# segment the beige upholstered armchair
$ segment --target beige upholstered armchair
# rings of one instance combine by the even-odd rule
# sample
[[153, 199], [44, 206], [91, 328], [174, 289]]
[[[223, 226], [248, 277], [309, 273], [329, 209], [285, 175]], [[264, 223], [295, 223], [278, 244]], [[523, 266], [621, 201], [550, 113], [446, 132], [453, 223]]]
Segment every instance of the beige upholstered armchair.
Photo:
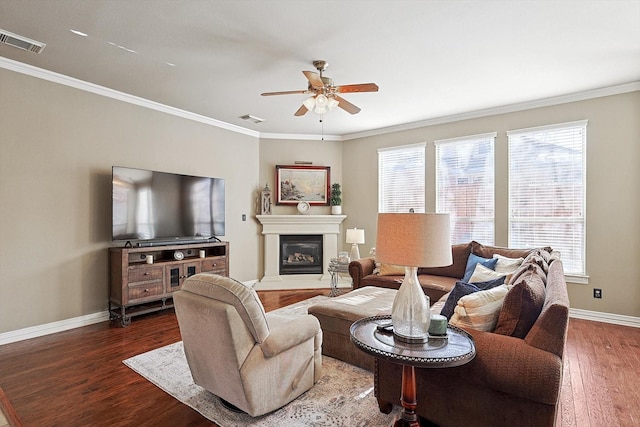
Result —
[[291, 401], [312, 387], [320, 377], [322, 363], [321, 354], [322, 334], [319, 323], [315, 317], [310, 315], [293, 317], [266, 313], [255, 291], [228, 277], [202, 273], [189, 277], [174, 295], [174, 303], [187, 360], [195, 383], [252, 416], [258, 416], [277, 409]]

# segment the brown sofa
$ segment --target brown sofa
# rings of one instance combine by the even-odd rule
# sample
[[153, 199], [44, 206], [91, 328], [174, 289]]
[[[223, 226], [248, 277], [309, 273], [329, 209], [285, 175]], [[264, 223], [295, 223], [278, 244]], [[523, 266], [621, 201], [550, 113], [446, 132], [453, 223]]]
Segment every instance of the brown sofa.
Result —
[[[430, 298], [431, 305], [452, 289], [457, 281], [463, 278], [468, 258], [471, 253], [486, 258], [491, 258], [495, 254], [513, 258], [525, 257], [533, 250], [529, 249], [514, 249], [492, 246], [487, 246], [472, 240], [470, 243], [453, 245], [452, 250], [453, 265], [433, 268], [418, 268], [418, 278], [424, 291]], [[398, 289], [404, 276], [403, 269], [387, 268], [383, 265], [378, 267], [382, 274], [376, 273], [376, 263], [374, 257], [367, 257], [349, 262], [349, 273], [353, 281], [353, 289], [368, 286], [375, 286], [394, 289]], [[550, 252], [552, 248], [543, 248]], [[398, 274], [385, 274], [394, 272]]]
[[[562, 381], [563, 355], [567, 332], [569, 303], [561, 260], [554, 252], [539, 251], [531, 254], [509, 280], [510, 288], [504, 300], [494, 332], [483, 332], [466, 328], [474, 339], [477, 355], [471, 362], [460, 367], [440, 369], [416, 368], [417, 394], [416, 414], [442, 427], [453, 426], [554, 426]], [[382, 411], [390, 411], [391, 404], [400, 405], [402, 366], [383, 360], [375, 360], [375, 393]], [[486, 257], [494, 250], [474, 244], [480, 255]]]

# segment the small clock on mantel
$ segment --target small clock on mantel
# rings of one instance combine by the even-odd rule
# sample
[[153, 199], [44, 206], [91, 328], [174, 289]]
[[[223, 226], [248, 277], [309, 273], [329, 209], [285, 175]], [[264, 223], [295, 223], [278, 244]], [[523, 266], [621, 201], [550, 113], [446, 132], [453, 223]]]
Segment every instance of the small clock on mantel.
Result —
[[303, 201], [297, 204], [297, 209], [299, 213], [304, 215], [309, 214], [310, 206], [311, 205], [307, 202]]

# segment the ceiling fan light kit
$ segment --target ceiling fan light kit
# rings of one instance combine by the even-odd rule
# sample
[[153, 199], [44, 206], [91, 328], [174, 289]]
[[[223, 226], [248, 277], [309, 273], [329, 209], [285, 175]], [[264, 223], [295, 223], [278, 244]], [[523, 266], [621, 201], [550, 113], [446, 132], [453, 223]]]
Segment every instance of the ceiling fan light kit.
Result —
[[303, 103], [306, 109], [320, 115], [333, 111], [339, 104], [339, 102], [333, 98], [329, 98], [323, 94], [319, 94], [314, 97], [307, 98]]
[[260, 94], [263, 96], [282, 95], [289, 94], [306, 94], [312, 97], [305, 99], [300, 107], [294, 114], [296, 116], [302, 116], [309, 110], [321, 115], [333, 111], [337, 106], [351, 114], [356, 114], [362, 110], [338, 95], [339, 93], [362, 92], [377, 92], [379, 88], [375, 83], [369, 83], [338, 86], [334, 86], [331, 78], [323, 76], [323, 72], [329, 64], [323, 60], [317, 60], [312, 62], [318, 73], [310, 71], [302, 71], [308, 81], [308, 86], [307, 90], [276, 92], [268, 92]]

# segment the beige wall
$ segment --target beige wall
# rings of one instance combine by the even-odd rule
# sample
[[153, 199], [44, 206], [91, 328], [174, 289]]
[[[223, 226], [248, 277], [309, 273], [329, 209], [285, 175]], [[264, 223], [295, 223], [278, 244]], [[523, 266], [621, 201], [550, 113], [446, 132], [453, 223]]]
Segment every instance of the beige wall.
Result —
[[[294, 140], [260, 139], [260, 176], [261, 190], [267, 182], [273, 193], [274, 204], [272, 208], [272, 213], [278, 215], [298, 214], [297, 210], [295, 205], [275, 205], [275, 165], [294, 165], [296, 161], [310, 161], [315, 166], [330, 166], [331, 183], [338, 182], [344, 186], [342, 179], [342, 142], [322, 140]], [[316, 206], [312, 205], [309, 214], [314, 215], [323, 215], [330, 214], [330, 206]], [[263, 267], [263, 254], [261, 246], [261, 272]], [[340, 235], [339, 242], [343, 242], [344, 238]], [[263, 245], [262, 237], [260, 237], [260, 245]], [[338, 250], [345, 250], [340, 246]], [[343, 213], [348, 215], [347, 211]]]
[[[427, 211], [435, 210], [435, 157], [434, 140], [498, 131], [496, 146], [496, 245], [508, 245], [507, 131], [517, 129], [587, 119], [587, 243], [586, 260], [589, 285], [568, 283], [571, 304], [573, 308], [640, 317], [640, 194], [640, 91], [625, 94], [517, 112], [430, 126], [348, 141], [343, 144], [343, 179], [349, 186], [349, 196], [344, 199], [344, 209], [352, 214], [352, 224], [366, 229], [367, 243], [360, 253], [375, 245], [377, 201], [377, 148], [387, 147], [427, 141]], [[602, 288], [603, 299], [593, 299], [593, 288]]]
[[[258, 278], [258, 228], [251, 218], [254, 211], [254, 194], [259, 185], [259, 142], [257, 138], [221, 129], [9, 71], [0, 70], [0, 333], [104, 311], [108, 300], [108, 248], [111, 244], [111, 165], [119, 165], [190, 174], [226, 178], [226, 235], [222, 238], [230, 242], [230, 273], [240, 281]], [[241, 222], [242, 213], [248, 215], [247, 222]]]
[[[226, 178], [226, 211], [227, 227], [225, 239], [230, 242], [230, 274], [241, 281], [261, 278], [263, 271], [261, 228], [255, 219], [259, 192], [267, 181], [273, 189], [275, 164], [292, 164], [298, 159], [332, 167], [332, 181], [343, 184], [343, 210], [347, 217], [342, 227], [364, 227], [367, 242], [359, 249], [364, 256], [375, 243], [377, 200], [377, 148], [427, 141], [427, 180], [434, 183], [434, 140], [493, 131], [499, 132], [496, 145], [496, 244], [507, 244], [506, 130], [588, 118], [587, 270], [591, 277], [588, 285], [569, 284], [572, 307], [640, 317], [640, 219], [640, 124], [640, 92], [427, 127], [344, 142], [258, 139], [9, 71], [0, 68], [0, 333], [104, 311], [107, 306], [108, 267], [107, 250], [110, 245], [110, 166], [119, 165]], [[295, 206], [273, 206], [274, 214], [296, 214]], [[435, 193], [429, 185], [426, 197], [430, 210], [435, 206]], [[603, 300], [591, 298], [593, 287], [603, 288]], [[329, 214], [329, 207], [312, 207], [311, 214]], [[240, 220], [247, 213], [247, 222]]]

